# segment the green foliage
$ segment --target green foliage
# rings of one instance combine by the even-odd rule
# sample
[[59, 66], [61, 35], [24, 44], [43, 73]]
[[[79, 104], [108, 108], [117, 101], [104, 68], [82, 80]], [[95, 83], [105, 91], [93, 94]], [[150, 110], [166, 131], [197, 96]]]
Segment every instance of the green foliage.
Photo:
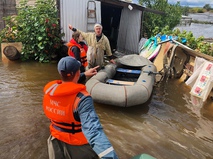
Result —
[[202, 8], [194, 7], [196, 8], [190, 8], [189, 11], [191, 13], [204, 13], [206, 10]]
[[182, 15], [188, 16], [189, 12], [189, 8], [190, 10], [189, 6], [186, 6], [182, 7]]
[[3, 42], [16, 42], [17, 38], [17, 28], [15, 24], [15, 16], [10, 16], [6, 17], [3, 17], [4, 22], [5, 20], [6, 26], [5, 28], [1, 30], [0, 35], [0, 40], [1, 44]]
[[20, 0], [20, 4], [17, 8], [18, 14], [15, 18], [15, 23], [9, 24], [9, 28], [16, 28], [17, 30], [16, 41], [22, 42], [23, 47], [22, 49], [21, 56], [22, 60], [35, 60], [41, 62], [49, 62], [52, 58], [52, 57], [56, 56], [56, 51], [61, 47], [62, 43], [62, 37], [65, 35], [60, 33], [60, 28], [58, 15], [58, 11], [54, 0], [36, 0], [35, 5], [31, 6], [27, 4], [27, 0]]
[[197, 13], [204, 13], [203, 9], [199, 8], [197, 11]]
[[165, 13], [165, 15], [159, 15], [148, 12], [145, 12], [144, 16], [143, 29], [144, 29], [143, 32], [144, 32], [150, 37], [154, 35], [155, 35], [153, 31], [156, 26], [158, 26], [160, 30], [166, 26], [167, 25], [170, 29], [171, 30], [178, 24], [179, 24], [183, 10], [181, 6], [180, 7], [180, 2], [177, 2], [177, 3], [173, 5], [168, 3], [167, 0], [140, 0], [140, 4], [142, 4], [148, 8], [155, 10], [161, 11]]
[[197, 13], [197, 12], [196, 8], [190, 8], [189, 11], [189, 13]]
[[187, 41], [186, 45], [192, 49], [196, 50], [197, 51], [208, 55], [213, 56], [213, 44], [211, 44], [207, 42], [204, 41], [204, 37], [202, 36], [196, 39], [191, 31], [188, 32], [184, 30], [182, 32], [177, 28], [172, 31], [170, 30], [168, 26], [165, 26], [161, 31], [157, 26], [155, 29], [156, 34], [165, 35], [163, 34], [170, 36], [176, 36], [178, 37], [177, 41], [182, 42], [182, 39], [185, 38], [187, 39]]
[[208, 11], [212, 10], [211, 9], [211, 8], [210, 4], [205, 4], [203, 8], [207, 10]]

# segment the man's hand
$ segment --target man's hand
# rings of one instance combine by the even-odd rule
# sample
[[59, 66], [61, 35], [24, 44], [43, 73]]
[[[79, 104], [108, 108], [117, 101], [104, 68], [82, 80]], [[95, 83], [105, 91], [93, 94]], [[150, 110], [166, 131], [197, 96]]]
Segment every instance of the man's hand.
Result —
[[68, 25], [68, 26], [71, 31], [73, 28], [71, 24]]
[[97, 74], [97, 70], [99, 67], [100, 66], [95, 66], [97, 67], [91, 68], [88, 70], [84, 72], [84, 73], [86, 77], [90, 77]]
[[115, 64], [116, 64], [115, 60], [112, 59], [108, 62]]

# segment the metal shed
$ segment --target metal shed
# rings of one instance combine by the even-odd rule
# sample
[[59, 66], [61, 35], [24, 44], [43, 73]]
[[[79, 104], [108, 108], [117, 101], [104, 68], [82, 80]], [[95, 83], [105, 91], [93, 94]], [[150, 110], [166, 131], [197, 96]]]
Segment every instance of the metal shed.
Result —
[[[138, 44], [140, 39], [142, 35], [143, 20], [143, 16], [145, 11], [150, 12], [157, 14], [165, 14], [159, 11], [149, 9], [137, 4], [128, 2], [121, 0], [94, 0], [96, 1], [90, 0], [59, 0], [60, 12], [60, 19], [62, 31], [65, 35], [64, 39], [67, 43], [69, 41], [72, 35], [72, 31], [67, 27], [70, 23], [72, 26], [85, 32], [92, 29], [89, 25], [93, 24], [93, 20], [102, 23], [103, 27], [103, 32], [108, 38], [110, 42], [111, 48], [124, 53], [129, 54], [134, 53], [138, 53]], [[89, 17], [90, 13], [95, 14], [95, 17], [92, 19]]]

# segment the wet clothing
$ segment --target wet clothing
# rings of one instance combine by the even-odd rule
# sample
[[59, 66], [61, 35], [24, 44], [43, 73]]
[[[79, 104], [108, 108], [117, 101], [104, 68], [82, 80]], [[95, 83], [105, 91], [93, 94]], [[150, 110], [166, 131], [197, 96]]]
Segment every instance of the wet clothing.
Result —
[[69, 47], [68, 51], [68, 55], [73, 57], [77, 59], [77, 60], [81, 62], [82, 66], [81, 64], [80, 70], [81, 72], [85, 72], [85, 68], [86, 68], [88, 64], [87, 59], [87, 52], [88, 48], [86, 44], [84, 42], [78, 43], [73, 39], [71, 39], [67, 45]]
[[[50, 159], [57, 159], [58, 154], [63, 154], [64, 158], [67, 159], [71, 158], [75, 159], [75, 155], [79, 159], [92, 158], [97, 158], [96, 153], [100, 158], [107, 159], [116, 159], [118, 158], [113, 148], [105, 134], [101, 125], [98, 117], [95, 111], [92, 98], [86, 91], [86, 87], [81, 84], [76, 84], [72, 82], [66, 82], [64, 83], [60, 80], [57, 80], [50, 82], [44, 87], [44, 91], [43, 108], [46, 115], [51, 121], [50, 129], [51, 135], [48, 140]], [[59, 129], [53, 125], [57, 123], [60, 129]], [[76, 151], [71, 150], [72, 147], [74, 146]], [[87, 143], [91, 146], [92, 150], [90, 149]], [[61, 150], [56, 150], [58, 146]], [[94, 151], [95, 153], [91, 152]]]
[[[80, 31], [83, 37], [87, 43], [88, 45], [87, 58], [89, 65], [88, 63], [88, 68], [92, 68], [98, 65], [99, 65], [101, 69], [101, 67], [104, 66], [104, 55], [106, 55], [111, 61], [112, 57], [112, 54], [110, 44], [108, 39], [102, 32], [102, 35], [98, 37], [99, 36], [96, 36], [95, 32], [88, 32], [88, 33], [77, 30]], [[74, 28], [71, 30], [76, 31], [76, 29]]]

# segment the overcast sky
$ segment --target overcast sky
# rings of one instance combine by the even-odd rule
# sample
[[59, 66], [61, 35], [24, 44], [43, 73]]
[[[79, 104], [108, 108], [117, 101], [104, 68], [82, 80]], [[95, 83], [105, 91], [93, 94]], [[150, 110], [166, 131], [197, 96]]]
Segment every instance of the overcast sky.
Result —
[[169, 1], [167, 2], [172, 4], [178, 2], [176, 1], [180, 1], [180, 5], [182, 6], [197, 7], [202, 7], [206, 4], [210, 4], [213, 9], [213, 0], [168, 0]]
[[[177, 3], [177, 1], [180, 1], [180, 5], [182, 6], [197, 7], [202, 7], [206, 4], [210, 4], [210, 5], [213, 9], [213, 0], [168, 0], [168, 3], [175, 4], [173, 3]], [[132, 0], [132, 2], [137, 3], [138, 3], [139, 0]]]

